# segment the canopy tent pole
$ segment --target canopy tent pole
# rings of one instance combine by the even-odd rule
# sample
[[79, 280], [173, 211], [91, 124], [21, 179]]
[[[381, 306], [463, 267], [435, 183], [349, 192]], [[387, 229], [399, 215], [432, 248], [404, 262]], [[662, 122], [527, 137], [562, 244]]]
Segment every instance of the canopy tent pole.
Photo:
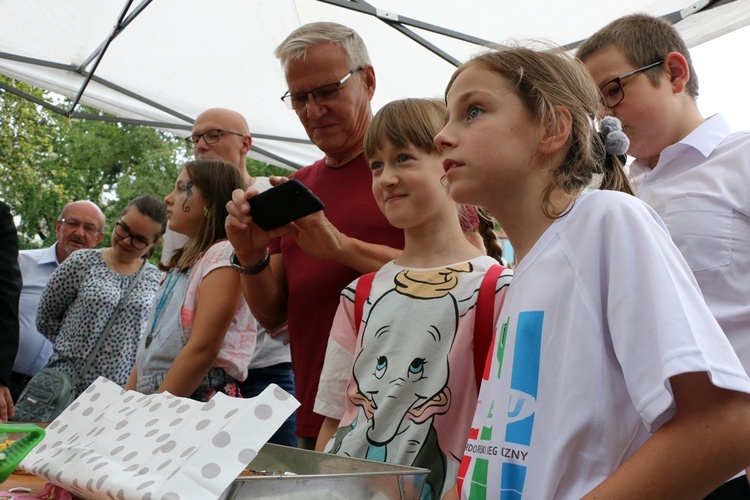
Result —
[[[90, 62], [106, 49], [107, 45], [115, 38], [150, 4], [152, 0], [144, 0], [141, 4], [136, 7], [130, 15], [119, 24], [115, 26], [115, 29], [112, 35], [106, 40], [83, 61], [79, 67], [82, 70], [87, 67]], [[127, 12], [128, 6], [126, 5], [124, 12]], [[133, 2], [130, 0], [129, 4]]]
[[[158, 10], [165, 2], [154, 3], [150, 0], [120, 0], [126, 5], [120, 14], [117, 23], [106, 37], [106, 29], [99, 31], [92, 42], [100, 45], [92, 52], [87, 48], [84, 62], [79, 64], [74, 60], [68, 64], [0, 51], [0, 64], [4, 60], [12, 61], [4, 75], [21, 80], [32, 78], [24, 73], [23, 65], [37, 67], [30, 72], [44, 75], [40, 80], [43, 84], [50, 79], [46, 86], [53, 91], [58, 83], [63, 88], [68, 88], [68, 79], [73, 78], [69, 89], [62, 92], [76, 97], [69, 109], [67, 103], [46, 102], [41, 98], [28, 95], [10, 83], [0, 85], [0, 92], [9, 92], [63, 116], [156, 127], [176, 132], [189, 131], [194, 120], [191, 116], [195, 111], [186, 111], [177, 104], [164, 104], [149, 96], [148, 89], [138, 92], [126, 89], [130, 84], [98, 76], [106, 65], [98, 66], [101, 61], [114, 56], [113, 49], [120, 49], [119, 42], [109, 50], [111, 42], [122, 33], [121, 41], [138, 28], [142, 20], [149, 21], [151, 13]], [[493, 42], [411, 18], [377, 7], [377, 0], [318, 0], [314, 3], [334, 6], [355, 12], [351, 21], [356, 27], [356, 13], [365, 14], [396, 30], [406, 37], [453, 66], [457, 65], [459, 57], [451, 53], [449, 48], [442, 49], [440, 37], [431, 37], [434, 42], [424, 38], [426, 32], [478, 46], [485, 46]], [[693, 44], [693, 46], [740, 28], [750, 23], [748, 3], [734, 0], [682, 0], [693, 4], [677, 9], [682, 2], [673, 2], [674, 12], [662, 16], [667, 20], [687, 30], [702, 26], [705, 12], [727, 12], [718, 17], [723, 24], [714, 23], [708, 34]], [[122, 96], [134, 101], [131, 105], [115, 101], [108, 109], [117, 116], [102, 116], [97, 114], [76, 112], [76, 107], [94, 93], [109, 96], [111, 90], [117, 97]], [[266, 135], [254, 133], [252, 137], [287, 144], [291, 155], [301, 154], [293, 144], [312, 144], [307, 138], [285, 138], [283, 129], [279, 129], [280, 133]], [[273, 153], [253, 147], [253, 151], [293, 168], [298, 168], [297, 162], [306, 164], [308, 159], [285, 160], [279, 156], [287, 156], [283, 148], [276, 150], [273, 144], [261, 144]], [[117, 9], [114, 5], [103, 19], [117, 18]], [[119, 113], [129, 114], [132, 107], [132, 116], [144, 116], [144, 119], [118, 117]], [[55, 72], [67, 73], [66, 78], [55, 78]], [[0, 2], [4, 9], [15, 4]], [[566, 46], [570, 49], [578, 46], [577, 42]], [[21, 70], [16, 69], [16, 62], [20, 63]], [[130, 24], [137, 19], [139, 24]], [[104, 98], [105, 105], [110, 103]]]
[[[90, 76], [91, 81], [95, 82], [128, 97], [130, 97], [153, 108], [164, 112], [188, 123], [192, 123], [193, 119], [181, 113], [142, 96], [102, 78], [80, 69], [82, 66], [76, 66], [11, 54], [0, 52], [0, 59], [4, 59], [16, 61], [36, 66], [53, 68], [78, 74], [85, 77]], [[75, 114], [72, 110], [64, 110], [58, 107], [48, 108], [60, 114], [71, 117]], [[190, 129], [183, 124], [175, 124], [169, 123], [169, 128], [180, 129]], [[6, 90], [13, 87], [2, 85]]]
[[132, 0], [128, 0], [119, 17], [118, 20], [111, 33], [104, 44], [104, 46], [99, 50], [91, 70], [86, 76], [82, 85], [72, 103], [67, 115], [69, 118], [73, 113], [85, 90], [92, 78], [96, 70], [112, 40], [116, 37], [129, 8], [132, 3]]
[[[685, 8], [662, 16], [661, 17], [673, 25], [675, 25], [689, 17], [700, 12], [708, 10], [718, 6], [734, 2], [735, 0], [700, 0]], [[570, 43], [563, 46], [566, 50], [573, 50], [586, 40], [580, 40], [575, 42]]]
[[461, 62], [403, 25], [406, 25], [466, 42], [482, 46], [486, 46], [495, 43], [490, 41], [427, 23], [380, 9], [377, 9], [363, 0], [317, 0], [322, 2], [376, 17], [385, 23], [421, 45], [454, 66], [459, 66]]

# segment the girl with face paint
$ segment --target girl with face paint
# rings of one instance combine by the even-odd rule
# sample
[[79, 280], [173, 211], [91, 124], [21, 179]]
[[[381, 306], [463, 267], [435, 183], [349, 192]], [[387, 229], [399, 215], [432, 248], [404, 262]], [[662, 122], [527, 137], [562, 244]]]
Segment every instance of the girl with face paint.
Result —
[[226, 237], [224, 222], [227, 215], [225, 206], [233, 190], [245, 188], [244, 182], [235, 166], [219, 160], [199, 160], [186, 163], [176, 181], [174, 189], [165, 199], [169, 229], [189, 236], [186, 245], [174, 253], [165, 267], [166, 275], [157, 291], [152, 309], [138, 347], [135, 364], [125, 388], [147, 394], [165, 392], [206, 402], [216, 391], [241, 398], [237, 383], [247, 377], [247, 367], [255, 348], [257, 325], [241, 295], [239, 275], [231, 268], [230, 259], [232, 248]]

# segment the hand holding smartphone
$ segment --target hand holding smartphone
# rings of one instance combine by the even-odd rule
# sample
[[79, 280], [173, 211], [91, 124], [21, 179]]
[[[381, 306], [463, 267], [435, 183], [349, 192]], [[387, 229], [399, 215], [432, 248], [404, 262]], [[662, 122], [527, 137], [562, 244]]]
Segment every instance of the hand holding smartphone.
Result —
[[255, 224], [265, 231], [269, 231], [293, 221], [324, 209], [324, 203], [313, 193], [297, 179], [292, 178], [265, 191], [249, 199], [251, 210], [250, 214]]

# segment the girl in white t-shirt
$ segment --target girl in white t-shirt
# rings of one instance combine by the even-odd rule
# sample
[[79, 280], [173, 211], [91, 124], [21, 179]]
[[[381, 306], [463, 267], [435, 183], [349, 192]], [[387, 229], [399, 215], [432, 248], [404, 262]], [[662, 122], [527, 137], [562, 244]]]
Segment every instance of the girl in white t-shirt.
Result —
[[232, 269], [230, 262], [232, 246], [226, 239], [225, 220], [227, 215], [226, 204], [233, 190], [246, 187], [235, 166], [219, 160], [196, 160], [186, 164], [177, 178], [174, 191], [165, 198], [168, 210], [169, 229], [189, 236], [186, 245], [174, 252], [166, 265], [167, 273], [156, 293], [152, 310], [137, 349], [136, 362], [125, 388], [145, 393], [165, 392], [206, 402], [216, 391], [241, 398], [238, 383], [247, 377], [247, 368], [255, 349], [257, 325], [241, 295], [239, 275]]
[[[441, 150], [450, 194], [455, 201], [487, 207], [500, 222], [514, 248], [517, 261], [514, 280], [506, 296], [497, 335], [459, 474], [458, 492], [464, 498], [699, 498], [750, 464], [750, 381], [704, 302], [689, 269], [657, 215], [636, 197], [609, 190], [582, 194], [597, 173], [604, 176], [604, 189], [628, 187], [619, 161], [609, 155], [593, 124], [602, 97], [583, 66], [560, 51], [507, 47], [480, 54], [458, 68], [447, 87], [448, 119], [434, 141]], [[635, 75], [626, 85], [650, 85], [648, 79]], [[618, 143], [615, 129], [605, 142]]]
[[[326, 417], [318, 439], [318, 449], [342, 455], [431, 469], [422, 498], [440, 498], [454, 486], [476, 404], [478, 381], [482, 376], [493, 328], [511, 272], [506, 270], [501, 276], [489, 274], [480, 301], [486, 314], [476, 314], [480, 286], [488, 270], [498, 263], [465, 238], [459, 219], [459, 206], [450, 198], [443, 183], [444, 171], [433, 138], [444, 122], [445, 105], [438, 100], [408, 99], [389, 103], [377, 113], [366, 132], [364, 151], [373, 176], [372, 192], [379, 207], [391, 224], [404, 230], [405, 246], [401, 255], [376, 273], [360, 310], [361, 320], [357, 321], [355, 290], [366, 278], [357, 279], [342, 292], [341, 301], [333, 323], [314, 409]], [[475, 317], [487, 319], [487, 329], [476, 326]]]

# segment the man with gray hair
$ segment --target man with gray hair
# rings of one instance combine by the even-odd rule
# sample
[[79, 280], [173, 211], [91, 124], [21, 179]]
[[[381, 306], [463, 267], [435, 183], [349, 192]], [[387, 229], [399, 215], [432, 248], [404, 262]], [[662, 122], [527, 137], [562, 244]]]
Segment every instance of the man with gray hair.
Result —
[[70, 254], [79, 249], [96, 247], [102, 241], [105, 217], [101, 209], [91, 201], [81, 200], [66, 204], [56, 222], [55, 228], [58, 241], [50, 247], [39, 249], [19, 251], [18, 260], [23, 280], [19, 304], [19, 346], [11, 374], [9, 387], [15, 402], [30, 378], [42, 369], [48, 363], [53, 351], [52, 343], [36, 329], [36, 317], [42, 292], [54, 271]]
[[398, 255], [403, 247], [403, 231], [392, 228], [378, 208], [371, 192], [372, 176], [363, 154], [363, 137], [372, 117], [371, 100], [375, 91], [375, 74], [362, 38], [350, 28], [335, 23], [321, 22], [304, 25], [290, 34], [275, 51], [284, 71], [288, 88], [282, 99], [289, 109], [295, 112], [311, 140], [325, 153], [325, 157], [293, 174], [326, 204], [324, 211], [308, 216], [282, 228], [266, 233], [252, 223], [247, 199], [258, 193], [251, 188], [245, 192], [237, 190], [228, 206], [227, 232], [235, 250], [235, 268], [242, 273], [243, 293], [254, 315], [264, 327], [273, 328], [288, 319], [296, 393], [301, 405], [297, 412], [297, 434], [300, 447], [313, 449], [323, 418], [313, 410], [331, 326], [342, 290], [359, 275], [377, 270]]

